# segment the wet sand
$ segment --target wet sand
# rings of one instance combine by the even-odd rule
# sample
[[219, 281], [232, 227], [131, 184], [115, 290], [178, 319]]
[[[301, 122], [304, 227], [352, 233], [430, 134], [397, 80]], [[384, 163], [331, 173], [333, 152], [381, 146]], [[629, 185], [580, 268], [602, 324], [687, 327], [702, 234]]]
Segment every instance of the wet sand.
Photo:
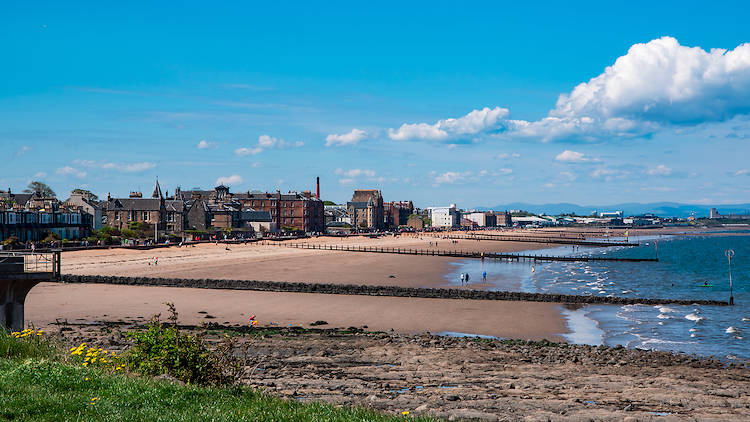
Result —
[[163, 302], [173, 302], [177, 308], [181, 324], [197, 325], [204, 322], [247, 325], [250, 316], [254, 314], [262, 326], [298, 326], [309, 327], [313, 321], [326, 321], [329, 327], [365, 327], [370, 330], [405, 333], [442, 332], [459, 332], [509, 338], [562, 340], [559, 333], [567, 333], [567, 328], [560, 316], [559, 305], [546, 303], [361, 296], [204, 289], [88, 284], [41, 283], [31, 291], [26, 300], [26, 320], [38, 327], [48, 327], [56, 321], [80, 322], [85, 321], [143, 321], [158, 313], [167, 313]]

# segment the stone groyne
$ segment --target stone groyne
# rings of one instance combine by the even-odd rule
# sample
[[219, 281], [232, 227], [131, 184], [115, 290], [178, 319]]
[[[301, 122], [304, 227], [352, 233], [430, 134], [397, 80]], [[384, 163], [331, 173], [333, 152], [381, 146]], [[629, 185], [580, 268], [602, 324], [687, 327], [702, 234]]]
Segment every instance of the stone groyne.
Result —
[[395, 286], [386, 286], [292, 282], [261, 281], [255, 280], [196, 279], [136, 277], [62, 274], [61, 282], [75, 283], [112, 284], [138, 286], [152, 286], [260, 291], [352, 295], [452, 299], [493, 300], [543, 302], [583, 304], [599, 304], [630, 305], [634, 304], [655, 305], [669, 304], [684, 305], [694, 305], [727, 306], [728, 302], [710, 300], [658, 299], [611, 297], [496, 291], [461, 289], [423, 288], [415, 288]]

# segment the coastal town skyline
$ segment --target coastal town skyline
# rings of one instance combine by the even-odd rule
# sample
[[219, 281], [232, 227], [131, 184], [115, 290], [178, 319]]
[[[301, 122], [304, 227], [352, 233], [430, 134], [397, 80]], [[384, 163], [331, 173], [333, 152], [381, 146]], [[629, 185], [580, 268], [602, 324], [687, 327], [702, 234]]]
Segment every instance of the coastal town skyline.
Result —
[[[316, 176], [321, 178], [322, 198], [342, 203], [355, 188], [379, 189], [395, 200], [411, 200], [425, 207], [456, 203], [468, 209], [516, 202], [598, 204], [673, 202], [706, 205], [748, 203], [750, 170], [744, 158], [750, 151], [750, 47], [740, 15], [730, 8], [696, 13], [696, 2], [678, 9], [652, 4], [636, 25], [629, 25], [639, 8], [569, 12], [552, 4], [540, 11], [512, 5], [491, 12], [466, 9], [448, 31], [439, 23], [450, 17], [445, 9], [425, 10], [417, 5], [401, 5], [397, 16], [378, 9], [330, 4], [290, 16], [274, 6], [238, 11], [233, 18], [219, 8], [196, 14], [197, 5], [188, 4], [186, 14], [150, 7], [103, 11], [93, 6], [81, 14], [52, 5], [32, 14], [25, 6], [3, 5], [3, 36], [16, 40], [0, 73], [0, 139], [5, 170], [0, 177], [0, 188], [21, 192], [31, 180], [42, 180], [62, 195], [76, 188], [87, 188], [101, 197], [126, 195], [131, 190], [148, 190], [157, 175], [163, 186], [210, 189], [222, 183], [237, 191], [301, 191], [313, 189]], [[570, 19], [588, 23], [570, 30]], [[605, 20], [615, 10], [619, 18]]]

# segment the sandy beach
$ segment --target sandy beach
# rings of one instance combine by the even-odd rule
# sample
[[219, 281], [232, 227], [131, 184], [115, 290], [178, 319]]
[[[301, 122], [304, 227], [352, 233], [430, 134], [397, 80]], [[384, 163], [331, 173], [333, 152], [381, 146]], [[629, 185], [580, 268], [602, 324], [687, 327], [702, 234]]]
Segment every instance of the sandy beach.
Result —
[[326, 321], [328, 327], [365, 327], [369, 330], [407, 333], [440, 332], [462, 332], [508, 338], [563, 340], [559, 335], [567, 331], [558, 305], [545, 303], [359, 296], [245, 291], [160, 287], [43, 283], [33, 289], [26, 300], [26, 320], [44, 328], [58, 321], [66, 320], [71, 323], [97, 321], [114, 321], [135, 322], [147, 320], [151, 315], [167, 312], [163, 302], [173, 302], [177, 308], [181, 323], [195, 325], [205, 322], [216, 322], [228, 325], [248, 325], [248, 318], [254, 314], [262, 326], [296, 326], [309, 327], [314, 321]]
[[[282, 242], [249, 243], [245, 245], [201, 244], [189, 247], [146, 250], [111, 249], [64, 252], [62, 263], [64, 273], [91, 275], [116, 275], [162, 277], [236, 279], [380, 285], [397, 285], [407, 287], [448, 287], [446, 278], [457, 259], [445, 257], [417, 256], [295, 249], [284, 247], [288, 243], [413, 249], [482, 252], [512, 252], [549, 247], [554, 245], [520, 242], [460, 240], [454, 243], [450, 240], [426, 236], [410, 236], [371, 238], [359, 236], [345, 238], [324, 237]], [[153, 264], [158, 257], [158, 265]]]
[[[164, 310], [163, 301], [175, 302], [183, 323], [215, 322], [245, 325], [249, 316], [255, 313], [262, 324], [306, 326], [315, 321], [324, 320], [332, 327], [366, 326], [370, 329], [413, 334], [425, 332], [457, 332], [511, 338], [563, 340], [560, 335], [568, 331], [558, 303], [538, 303], [360, 296], [215, 290], [159, 287], [43, 283], [31, 290], [26, 303], [26, 320], [41, 327], [60, 319], [71, 321], [128, 321], [143, 320]], [[269, 242], [265, 244], [229, 245], [202, 244], [190, 247], [143, 250], [114, 249], [65, 252], [63, 256], [63, 272], [72, 274], [196, 278], [244, 279], [299, 282], [384, 285], [395, 285], [407, 287], [448, 287], [446, 276], [451, 272], [454, 258], [293, 249]], [[487, 241], [457, 241], [416, 236], [370, 238], [358, 236], [346, 238], [323, 237], [293, 241], [299, 243], [378, 247], [415, 248], [450, 250], [517, 251], [546, 246], [542, 244]]]

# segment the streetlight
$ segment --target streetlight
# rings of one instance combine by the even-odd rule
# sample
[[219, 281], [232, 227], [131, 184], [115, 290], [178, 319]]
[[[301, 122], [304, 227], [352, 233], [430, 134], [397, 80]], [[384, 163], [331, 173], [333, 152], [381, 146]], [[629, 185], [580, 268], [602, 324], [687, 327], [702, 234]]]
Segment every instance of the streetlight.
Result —
[[725, 256], [728, 258], [729, 272], [730, 295], [729, 301], [729, 305], [732, 306], [734, 305], [733, 296], [732, 276], [731, 267], [731, 261], [734, 255], [734, 251], [731, 249], [727, 249], [725, 252]]

